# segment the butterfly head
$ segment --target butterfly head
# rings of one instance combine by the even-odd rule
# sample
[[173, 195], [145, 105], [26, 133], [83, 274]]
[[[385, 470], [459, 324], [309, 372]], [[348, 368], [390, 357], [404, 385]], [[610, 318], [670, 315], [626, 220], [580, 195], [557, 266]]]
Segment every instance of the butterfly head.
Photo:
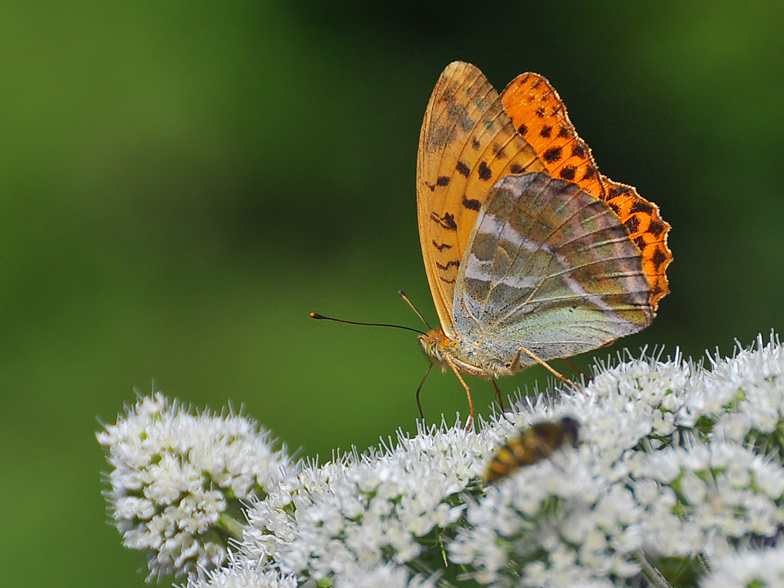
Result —
[[438, 367], [443, 371], [447, 371], [449, 366], [445, 356], [453, 356], [458, 347], [458, 342], [449, 338], [440, 327], [418, 336], [419, 341], [425, 354], [432, 364]]

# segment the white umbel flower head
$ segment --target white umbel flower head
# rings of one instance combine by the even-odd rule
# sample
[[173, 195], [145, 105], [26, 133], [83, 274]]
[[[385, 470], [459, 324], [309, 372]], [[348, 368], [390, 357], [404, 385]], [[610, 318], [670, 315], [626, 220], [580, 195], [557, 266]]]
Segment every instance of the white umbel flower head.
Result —
[[636, 495], [647, 511], [640, 528], [646, 540], [646, 551], [657, 556], [712, 556], [726, 553], [730, 545], [737, 545], [751, 537], [773, 539], [784, 525], [784, 469], [777, 463], [733, 442], [717, 442], [709, 444], [692, 439], [685, 447], [667, 448], [654, 453], [638, 452], [627, 461], [640, 493]]
[[675, 415], [685, 401], [683, 392], [687, 387], [694, 372], [694, 366], [681, 360], [680, 354], [676, 352], [675, 359], [663, 362], [657, 357], [634, 359], [629, 358], [613, 368], [597, 367], [592, 381], [580, 391], [566, 400], [565, 404], [574, 406], [573, 412], [579, 415], [583, 424], [581, 438], [591, 441], [607, 460], [619, 459], [623, 453], [635, 447], [645, 438], [670, 439], [678, 426]]
[[108, 460], [113, 469], [108, 475], [112, 490], [107, 493], [112, 516], [126, 546], [146, 553], [151, 576], [165, 574], [182, 575], [199, 569], [210, 570], [226, 562], [228, 537], [241, 537], [243, 522], [240, 501], [264, 494], [292, 469], [284, 448], [277, 449], [269, 434], [251, 420], [239, 415], [191, 414], [175, 403], [171, 403], [160, 393], [142, 398], [112, 425], [97, 434], [98, 442], [108, 450]]
[[637, 529], [642, 512], [628, 488], [617, 482], [618, 472], [607, 468], [585, 445], [577, 450], [566, 448], [553, 454], [551, 458], [521, 469], [489, 489], [484, 497], [468, 506], [467, 523], [447, 547], [451, 560], [475, 569], [474, 578], [481, 583], [496, 586], [575, 586], [592, 584], [611, 586], [611, 579], [627, 578], [640, 572], [634, 556], [642, 544]]
[[346, 574], [336, 579], [335, 588], [435, 588], [438, 575], [433, 575], [428, 578], [418, 574], [412, 574], [411, 570], [403, 565], [388, 563], [366, 570], [359, 570], [352, 574]]
[[[189, 588], [294, 588], [419, 588], [458, 586], [467, 581], [499, 588], [542, 588], [667, 586], [657, 571], [678, 570], [691, 586], [745, 587], [782, 586], [780, 559], [784, 558], [784, 351], [776, 338], [765, 346], [760, 338], [756, 347], [702, 367], [680, 357], [628, 359], [613, 367], [598, 366], [591, 382], [517, 401], [511, 409], [467, 432], [463, 425], [420, 428], [416, 437], [402, 435], [362, 454], [355, 450], [321, 465], [316, 462], [292, 466], [281, 450], [271, 450], [269, 435], [245, 418], [189, 414], [158, 395], [144, 399], [98, 436], [109, 450], [112, 514], [128, 546], [147, 551], [153, 575], [166, 572], [189, 573]], [[231, 554], [226, 549], [228, 536], [238, 539]]]
[[276, 569], [266, 566], [258, 566], [251, 562], [237, 559], [230, 551], [225, 567], [215, 569], [189, 578], [187, 588], [297, 588], [298, 584], [295, 577], [289, 575], [283, 575]]
[[423, 553], [437, 545], [442, 532], [456, 524], [464, 509], [460, 494], [476, 476], [477, 468], [488, 451], [488, 443], [478, 434], [467, 430], [459, 422], [455, 427], [423, 430], [413, 439], [400, 434], [396, 448], [383, 447], [360, 456], [354, 453], [319, 468], [313, 464], [303, 467], [294, 484], [283, 484], [279, 491], [256, 503], [248, 514], [249, 525], [242, 548], [244, 557], [256, 561], [267, 557], [283, 570], [326, 583], [343, 577], [366, 578], [388, 573], [394, 585], [409, 578], [408, 574], [381, 567], [386, 563], [398, 565], [416, 561]]
[[759, 445], [768, 445], [768, 450], [784, 451], [783, 437], [784, 433], [784, 349], [775, 335], [771, 333], [770, 342], [766, 345], [761, 335], [757, 339], [756, 346], [749, 349], [739, 348], [733, 358], [711, 358], [712, 370], [700, 372], [700, 377], [694, 380], [686, 404], [681, 411], [681, 419], [684, 423], [711, 428], [713, 433], [720, 434], [724, 439], [736, 441], [740, 443], [753, 442]]
[[701, 588], [784, 588], [784, 544], [776, 547], [755, 550], [747, 548], [731, 552], [710, 562], [711, 570], [709, 574], [700, 581]]

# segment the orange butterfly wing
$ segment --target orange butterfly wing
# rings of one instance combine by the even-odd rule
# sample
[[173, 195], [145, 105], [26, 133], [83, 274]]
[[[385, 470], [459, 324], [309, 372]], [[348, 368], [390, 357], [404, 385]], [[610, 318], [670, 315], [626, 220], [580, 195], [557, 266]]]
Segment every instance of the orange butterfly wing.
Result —
[[418, 225], [426, 272], [442, 328], [448, 337], [455, 338], [453, 311], [454, 290], [457, 274], [480, 208], [495, 183], [506, 175], [545, 170], [545, 166], [525, 139], [518, 134], [497, 93], [477, 67], [466, 63], [454, 62], [445, 69], [436, 85], [426, 110], [419, 143], [417, 177]]
[[602, 179], [607, 189], [606, 201], [630, 232], [630, 236], [642, 253], [643, 270], [651, 286], [650, 303], [655, 312], [660, 299], [669, 293], [668, 283], [665, 272], [673, 257], [667, 245], [667, 234], [671, 227], [660, 215], [658, 206], [642, 198], [633, 187], [613, 181], [602, 174]]
[[655, 312], [659, 300], [669, 292], [665, 271], [672, 259], [672, 255], [667, 245], [667, 233], [671, 226], [660, 218], [658, 207], [640, 196], [633, 187], [614, 182], [598, 172], [589, 147], [577, 134], [568, 117], [566, 109], [560, 97], [545, 78], [534, 73], [526, 73], [515, 78], [504, 91], [501, 97], [504, 107], [518, 131], [531, 144], [551, 175], [575, 183], [592, 195], [606, 201], [627, 228], [632, 239], [642, 253], [643, 270], [651, 286], [650, 303]]
[[589, 147], [577, 134], [567, 115], [565, 107], [560, 97], [545, 78], [535, 73], [526, 73], [515, 78], [502, 93], [502, 102], [519, 133], [530, 143], [544, 163], [549, 173], [554, 177], [575, 183], [590, 194], [598, 198], [603, 198], [606, 193]]

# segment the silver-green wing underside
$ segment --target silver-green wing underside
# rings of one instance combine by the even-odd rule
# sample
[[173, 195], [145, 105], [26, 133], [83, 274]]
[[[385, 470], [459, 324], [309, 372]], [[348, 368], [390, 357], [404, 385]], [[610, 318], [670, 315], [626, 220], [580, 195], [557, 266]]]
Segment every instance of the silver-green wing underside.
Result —
[[[492, 361], [510, 362], [521, 346], [546, 359], [572, 356], [604, 345], [619, 337], [639, 331], [649, 325], [654, 315], [649, 302], [650, 286], [643, 272], [641, 254], [630, 238], [627, 230], [608, 205], [572, 184], [539, 172], [505, 177], [496, 184], [480, 211], [457, 278], [454, 302], [455, 323], [458, 338], [473, 363]], [[520, 367], [532, 364], [532, 360], [523, 353]]]

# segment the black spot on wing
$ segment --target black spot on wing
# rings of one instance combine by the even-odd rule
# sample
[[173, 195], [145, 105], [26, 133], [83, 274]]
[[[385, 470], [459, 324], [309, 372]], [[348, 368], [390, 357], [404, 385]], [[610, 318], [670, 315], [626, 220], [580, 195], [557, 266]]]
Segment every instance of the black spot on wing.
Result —
[[467, 199], [464, 194], [462, 200], [462, 205], [466, 208], [472, 210], [477, 211], [481, 208], [481, 204], [479, 200], [473, 199]]
[[634, 233], [639, 229], [640, 223], [636, 216], [631, 216], [626, 220], [625, 225], [630, 233]]
[[551, 163], [558, 161], [562, 158], [562, 147], [558, 146], [547, 149], [543, 154], [543, 158], [546, 162]]
[[[630, 189], [626, 186], [620, 185], [614, 185], [610, 190], [608, 196], [611, 199], [622, 195], [626, 195], [630, 193]], [[632, 210], [632, 212], [639, 212], [644, 210], [642, 209], [638, 210]]]
[[658, 267], [670, 258], [665, 252], [658, 248], [657, 248], [653, 255], [652, 259], [655, 265]]
[[575, 179], [576, 173], [576, 168], [572, 166], [565, 166], [559, 171], [559, 176], [563, 179], [571, 181]]
[[648, 215], [653, 214], [653, 207], [648, 203], [640, 199], [633, 204], [630, 211], [631, 213], [642, 212]]
[[465, 177], [468, 178], [470, 174], [470, 170], [468, 166], [464, 163], [461, 161], [459, 161], [456, 166], [456, 171]]
[[459, 260], [454, 260], [450, 261], [445, 264], [441, 264], [437, 262], [435, 264], [437, 268], [443, 271], [449, 270], [451, 267], [458, 268], [459, 268], [460, 262]]
[[657, 237], [661, 235], [666, 229], [665, 225], [663, 222], [656, 219], [652, 219], [650, 223], [647, 231]]
[[432, 220], [447, 230], [451, 230], [456, 231], [457, 227], [453, 214], [447, 212], [440, 218], [434, 211], [431, 215], [431, 220]]

